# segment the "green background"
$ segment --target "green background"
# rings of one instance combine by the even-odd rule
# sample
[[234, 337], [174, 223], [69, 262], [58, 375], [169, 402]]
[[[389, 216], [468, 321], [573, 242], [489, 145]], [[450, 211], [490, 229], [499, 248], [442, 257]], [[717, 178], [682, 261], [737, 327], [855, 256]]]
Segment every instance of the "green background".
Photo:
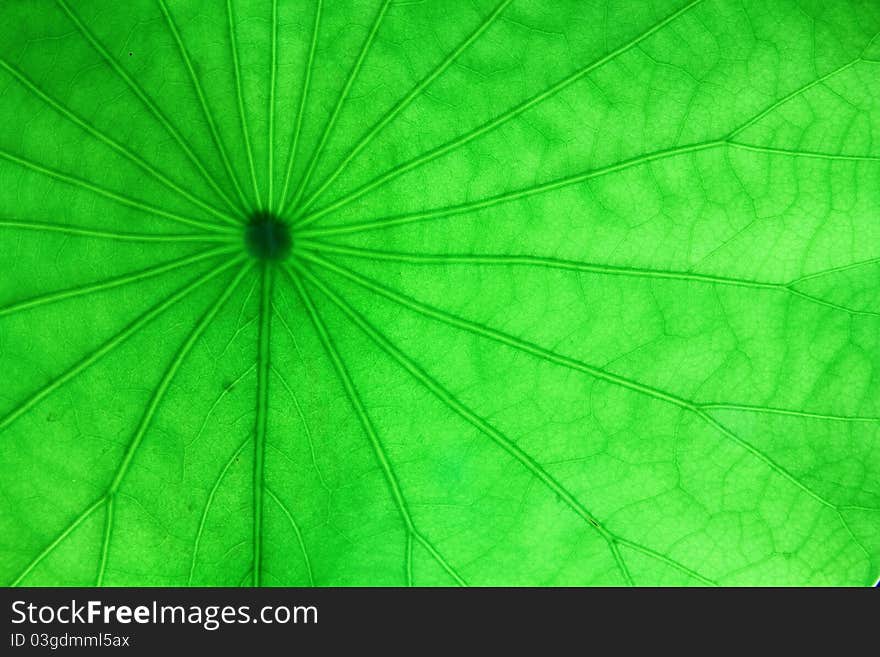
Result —
[[[880, 7], [874, 0], [548, 1], [6, 0], [0, 11], [0, 581], [23, 585], [868, 585], [880, 575]], [[243, 244], [243, 225], [258, 209], [274, 212], [292, 227], [294, 250], [282, 263], [253, 259]]]

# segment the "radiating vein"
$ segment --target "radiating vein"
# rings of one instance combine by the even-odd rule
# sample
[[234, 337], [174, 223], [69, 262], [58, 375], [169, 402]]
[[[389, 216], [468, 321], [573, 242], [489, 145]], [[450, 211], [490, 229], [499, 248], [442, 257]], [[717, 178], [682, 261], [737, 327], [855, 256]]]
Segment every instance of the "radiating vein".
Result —
[[261, 268], [260, 279], [259, 327], [257, 351], [257, 376], [253, 479], [253, 533], [252, 537], [253, 559], [253, 586], [260, 586], [262, 574], [262, 553], [265, 475], [265, 451], [268, 414], [272, 303], [272, 294], [274, 282], [274, 266], [264, 263]]
[[214, 482], [207, 498], [202, 512], [193, 547], [189, 572], [187, 580], [187, 586], [191, 586], [195, 570], [200, 543], [207, 521], [208, 514], [217, 492], [230, 467], [241, 454], [251, 439], [249, 435], [233, 453], [224, 465]]
[[277, 206], [273, 205], [271, 209], [277, 208], [281, 211], [287, 197], [294, 163], [296, 158], [303, 119], [308, 96], [321, 17], [323, 6], [323, 0], [317, 0], [316, 5], [314, 24], [303, 78], [303, 84], [295, 121], [293, 135], [289, 151], [283, 185]]
[[217, 127], [216, 122], [209, 107], [202, 87], [187, 50], [171, 14], [168, 9], [165, 0], [157, 0], [170, 31], [172, 34], [188, 72], [193, 87], [198, 99], [214, 143], [219, 153], [225, 170], [234, 188], [240, 202], [242, 211], [246, 211], [248, 205], [234, 171]]
[[277, 75], [278, 2], [278, 0], [272, 0], [271, 23], [271, 54], [270, 77], [268, 122], [268, 189], [265, 207], [271, 210], [274, 196], [274, 162], [275, 140], [275, 99]]
[[780, 289], [785, 284], [769, 283], [680, 271], [672, 271], [616, 266], [551, 257], [513, 254], [440, 254], [399, 252], [371, 249], [298, 239], [296, 247], [324, 253], [330, 253], [378, 261], [387, 261], [418, 265], [459, 265], [514, 266], [534, 266], [590, 273], [638, 277], [646, 277], [739, 286], [763, 289]]
[[352, 202], [375, 189], [408, 172], [440, 157], [490, 132], [557, 94], [563, 90], [641, 43], [702, 2], [702, 0], [694, 0], [662, 20], [633, 39], [591, 63], [575, 71], [543, 91], [485, 123], [467, 132], [404, 163], [399, 164], [349, 193], [322, 209], [307, 216], [300, 223], [300, 227], [312, 223], [322, 216]]
[[188, 242], [211, 243], [240, 243], [241, 238], [230, 233], [198, 233], [170, 234], [130, 233], [77, 227], [45, 222], [0, 219], [0, 229], [5, 228], [42, 232], [57, 233], [77, 237], [85, 237], [121, 241], [137, 242], [180, 243]]
[[45, 92], [23, 74], [4, 59], [0, 57], [0, 66], [19, 81], [19, 83], [57, 112], [147, 173], [167, 188], [173, 191], [190, 202], [225, 222], [230, 223], [237, 223], [229, 214], [207, 203], [173, 181], [160, 171], [134, 152], [77, 115]]
[[198, 170], [204, 179], [224, 202], [235, 212], [240, 211], [225, 193], [205, 167], [203, 163], [193, 151], [191, 147], [156, 104], [137, 83], [119, 64], [73, 11], [66, 0], [55, 0], [83, 36], [101, 56], [104, 61], [111, 67], [163, 126], [169, 134], [177, 143], [190, 161]]
[[300, 528], [294, 517], [287, 507], [269, 487], [266, 487], [266, 491], [269, 496], [280, 508], [288, 520], [294, 532], [302, 554], [304, 563], [307, 571], [310, 586], [315, 586], [315, 580], [311, 564]]
[[118, 347], [133, 335], [180, 300], [238, 262], [234, 260], [229, 262], [225, 262], [208, 272], [198, 277], [154, 306], [128, 325], [121, 331], [63, 373], [38, 390], [11, 410], [0, 421], [0, 430], [5, 429], [46, 397]]
[[285, 271], [293, 282], [306, 309], [318, 336], [328, 356], [368, 438], [375, 457], [380, 466], [398, 511], [404, 523], [407, 535], [411, 536], [423, 546], [435, 560], [458, 585], [467, 586], [465, 581], [430, 542], [419, 533], [412, 518], [401, 489], [400, 484], [377, 433], [350, 376], [314, 303], [296, 273], [285, 267]]
[[145, 280], [194, 264], [203, 260], [214, 258], [232, 252], [233, 248], [220, 248], [174, 259], [163, 264], [93, 283], [68, 288], [44, 294], [0, 307], [0, 317], [43, 305], [81, 296], [105, 291], [132, 283]]
[[361, 48], [344, 86], [331, 113], [330, 117], [325, 127], [290, 203], [286, 206], [284, 213], [297, 204], [306, 190], [311, 177], [318, 162], [323, 153], [326, 144], [334, 129], [337, 119], [355, 81], [388, 9], [392, 0], [383, 0], [381, 7]]
[[496, 7], [464, 41], [456, 48], [436, 67], [417, 84], [380, 119], [358, 142], [348, 153], [334, 170], [315, 191], [303, 203], [300, 212], [306, 212], [358, 155], [362, 150], [368, 146], [377, 135], [416, 99], [462, 55], [493, 23], [498, 16], [505, 10], [512, 0], [503, 0]]
[[45, 175], [66, 184], [86, 190], [115, 201], [123, 205], [172, 220], [179, 223], [199, 228], [205, 231], [220, 233], [231, 233], [234, 229], [210, 222], [190, 218], [159, 208], [117, 192], [112, 191], [81, 178], [46, 167], [28, 159], [15, 155], [4, 150], [0, 150], [0, 157], [31, 170]]
[[602, 275], [691, 282], [713, 285], [780, 291], [817, 304], [854, 315], [880, 317], [880, 313], [872, 311], [853, 309], [795, 289], [795, 283], [777, 283], [711, 275], [685, 271], [662, 270], [616, 266], [543, 256], [488, 254], [437, 254], [407, 253], [369, 249], [298, 239], [297, 248], [380, 261], [388, 261], [416, 265], [460, 265], [511, 266], [535, 266]]
[[716, 431], [738, 445], [806, 494], [822, 505], [835, 510], [836, 506], [802, 483], [789, 471], [762, 451], [727, 428], [703, 409], [701, 405], [673, 394], [634, 380], [615, 374], [604, 369], [555, 352], [485, 325], [456, 316], [402, 294], [393, 291], [378, 283], [308, 252], [302, 252], [302, 257], [342, 276], [416, 313], [489, 340], [530, 354], [542, 360], [584, 373], [594, 378], [673, 405], [693, 414]]
[[527, 469], [530, 473], [564, 501], [568, 507], [597, 531], [607, 543], [626, 581], [631, 584], [632, 579], [615, 543], [614, 538], [582, 504], [535, 460], [511, 440], [456, 398], [435, 379], [413, 361], [333, 290], [303, 267], [294, 262], [298, 273], [324, 294], [357, 326], [398, 364], [451, 410], [477, 429]]
[[721, 141], [711, 141], [664, 149], [630, 158], [604, 167], [588, 169], [582, 172], [535, 185], [460, 204], [349, 224], [303, 230], [303, 228], [343, 205], [335, 202], [313, 213], [309, 214], [297, 225], [298, 235], [305, 237], [314, 237], [361, 232], [471, 212], [557, 190], [640, 165], [677, 156], [718, 148], [725, 144]]
[[250, 176], [253, 189], [255, 206], [259, 204], [260, 196], [249, 132], [244, 105], [239, 56], [232, 2], [232, 0], [227, 0], [226, 5], [227, 20], [229, 32], [231, 53], [233, 62], [233, 69], [236, 86], [236, 92], [240, 124], [245, 147], [246, 156], [248, 161]]

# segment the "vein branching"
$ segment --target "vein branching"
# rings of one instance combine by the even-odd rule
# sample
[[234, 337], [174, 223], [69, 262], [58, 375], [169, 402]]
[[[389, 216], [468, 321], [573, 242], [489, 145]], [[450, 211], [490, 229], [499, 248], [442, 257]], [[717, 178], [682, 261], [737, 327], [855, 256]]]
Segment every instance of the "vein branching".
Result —
[[254, 362], [233, 380], [223, 387], [222, 391], [215, 399], [211, 406], [206, 413], [194, 437], [186, 443], [185, 447], [188, 451], [194, 444], [198, 442], [204, 433], [212, 415], [227, 395], [256, 369], [256, 363]]

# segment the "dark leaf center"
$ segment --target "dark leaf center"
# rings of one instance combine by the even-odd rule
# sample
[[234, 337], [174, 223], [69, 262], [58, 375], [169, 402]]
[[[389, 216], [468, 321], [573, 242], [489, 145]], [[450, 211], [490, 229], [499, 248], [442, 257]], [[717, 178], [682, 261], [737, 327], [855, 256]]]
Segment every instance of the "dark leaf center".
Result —
[[290, 227], [282, 220], [269, 212], [259, 211], [253, 214], [245, 230], [245, 240], [248, 251], [254, 257], [261, 260], [280, 260], [284, 258], [290, 253], [292, 242]]

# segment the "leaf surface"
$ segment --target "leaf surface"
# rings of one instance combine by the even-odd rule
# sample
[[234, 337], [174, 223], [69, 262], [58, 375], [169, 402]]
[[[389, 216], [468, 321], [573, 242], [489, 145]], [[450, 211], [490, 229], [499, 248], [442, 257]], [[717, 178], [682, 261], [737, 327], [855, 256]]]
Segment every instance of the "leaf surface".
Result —
[[[453, 0], [448, 2], [232, 0], [20, 1], [0, 5], [0, 373], [0, 574], [11, 585], [867, 585], [880, 575], [880, 10], [870, 0], [823, 2]], [[244, 235], [255, 216], [277, 216], [293, 235], [290, 255], [268, 260]], [[274, 255], [284, 240], [266, 229]]]

